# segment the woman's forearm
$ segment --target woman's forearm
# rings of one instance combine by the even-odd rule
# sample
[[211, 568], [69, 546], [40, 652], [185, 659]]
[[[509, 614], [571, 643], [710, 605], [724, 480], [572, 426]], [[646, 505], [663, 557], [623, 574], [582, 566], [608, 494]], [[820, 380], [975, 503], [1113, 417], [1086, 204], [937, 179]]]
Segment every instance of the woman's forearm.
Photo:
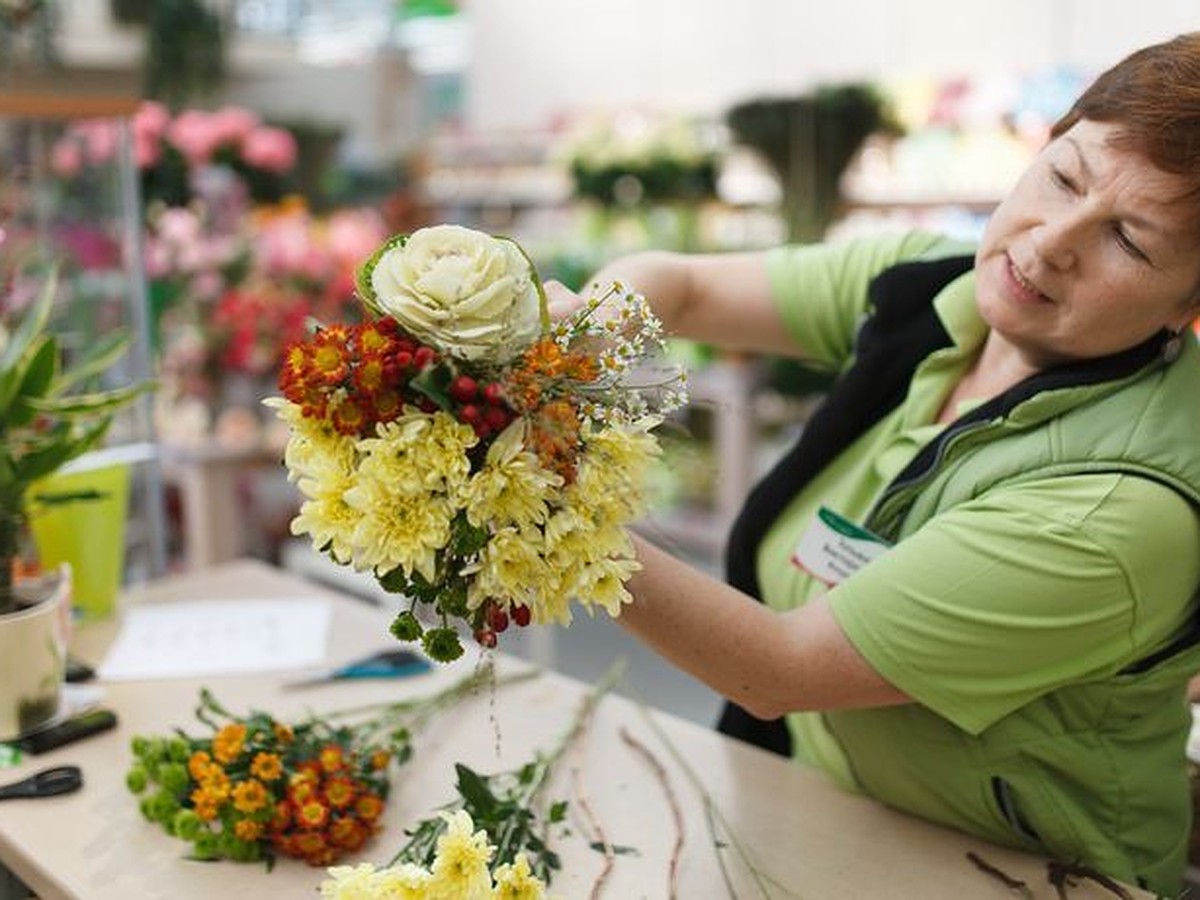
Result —
[[778, 613], [735, 589], [670, 556], [644, 540], [636, 539], [638, 557], [644, 568], [628, 582], [635, 601], [624, 607], [618, 622], [670, 661], [757, 716], [771, 718], [795, 710], [877, 706], [909, 702], [905, 695], [881, 677], [851, 645], [822, 598], [790, 612]]

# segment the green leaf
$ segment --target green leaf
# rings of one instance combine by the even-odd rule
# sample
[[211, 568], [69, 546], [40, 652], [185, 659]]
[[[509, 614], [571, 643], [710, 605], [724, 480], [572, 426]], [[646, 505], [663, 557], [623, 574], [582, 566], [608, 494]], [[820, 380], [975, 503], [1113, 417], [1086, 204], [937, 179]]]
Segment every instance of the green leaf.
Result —
[[[607, 849], [616, 855], [640, 855], [640, 852], [634, 847], [623, 845], [615, 845], [609, 844]], [[606, 852], [606, 845], [601, 842], [591, 842], [588, 846], [592, 849], [598, 852], [604, 853]]]
[[457, 775], [457, 790], [464, 800], [466, 807], [476, 821], [481, 824], [493, 818], [498, 802], [492, 793], [488, 781], [466, 766], [456, 762], [455, 767]]
[[56, 339], [49, 336], [42, 336], [35, 344], [32, 354], [19, 363], [17, 369], [20, 381], [10, 407], [5, 414], [5, 423], [8, 428], [25, 426], [32, 422], [36, 414], [35, 409], [30, 405], [30, 401], [45, 396], [50, 388], [57, 373], [58, 361], [58, 347]]
[[69, 431], [69, 427], [62, 423], [46, 435], [42, 444], [23, 456], [15, 462], [16, 478], [24, 485], [50, 474], [67, 462], [79, 456], [99, 443], [103, 438], [112, 420], [106, 419], [84, 430], [78, 437], [64, 439], [64, 429]]
[[548, 816], [550, 823], [557, 823], [564, 820], [568, 805], [567, 801], [557, 801], [551, 805], [548, 812]]
[[429, 398], [443, 410], [450, 411], [455, 407], [449, 394], [449, 386], [453, 378], [453, 373], [449, 367], [442, 365], [435, 365], [424, 369], [408, 381], [410, 387]]
[[407, 594], [410, 589], [409, 581], [401, 567], [396, 567], [377, 579], [386, 592], [401, 594]]
[[104, 372], [126, 352], [130, 339], [129, 334], [123, 330], [112, 332], [90, 347], [82, 359], [63, 373], [56, 384], [56, 393], [61, 393], [93, 376]]
[[366, 306], [378, 315], [384, 315], [372, 285], [372, 274], [381, 257], [387, 252], [395, 247], [402, 247], [407, 243], [408, 235], [402, 234], [393, 236], [383, 243], [358, 269], [355, 276], [355, 286], [360, 298]]
[[0, 371], [9, 372], [25, 354], [36, 338], [43, 333], [47, 324], [57, 289], [57, 267], [49, 273], [38, 296], [24, 313], [16, 329], [11, 332], [7, 343], [0, 354]]
[[150, 382], [90, 393], [55, 399], [29, 399], [29, 405], [39, 411], [54, 415], [67, 416], [89, 415], [110, 412], [126, 405], [138, 396], [154, 388], [155, 384]]

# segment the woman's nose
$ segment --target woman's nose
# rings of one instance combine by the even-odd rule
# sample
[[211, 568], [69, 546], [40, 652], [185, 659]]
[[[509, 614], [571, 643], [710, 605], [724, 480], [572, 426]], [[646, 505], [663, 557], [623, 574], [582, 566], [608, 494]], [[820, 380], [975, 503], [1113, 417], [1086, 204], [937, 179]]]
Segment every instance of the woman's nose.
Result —
[[1080, 237], [1079, 222], [1066, 216], [1046, 220], [1032, 229], [1032, 239], [1034, 248], [1039, 257], [1049, 266], [1056, 269], [1065, 270], [1074, 266], [1077, 260], [1077, 243]]

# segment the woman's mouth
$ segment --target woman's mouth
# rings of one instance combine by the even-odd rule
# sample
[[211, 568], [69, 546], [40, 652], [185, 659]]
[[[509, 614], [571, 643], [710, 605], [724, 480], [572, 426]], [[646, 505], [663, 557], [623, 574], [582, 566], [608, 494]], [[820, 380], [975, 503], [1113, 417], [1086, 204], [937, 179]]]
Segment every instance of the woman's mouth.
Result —
[[1008, 276], [1010, 291], [1017, 300], [1028, 303], [1043, 302], [1048, 302], [1049, 298], [1044, 294], [1020, 271], [1011, 258], [1006, 256], [1006, 272]]

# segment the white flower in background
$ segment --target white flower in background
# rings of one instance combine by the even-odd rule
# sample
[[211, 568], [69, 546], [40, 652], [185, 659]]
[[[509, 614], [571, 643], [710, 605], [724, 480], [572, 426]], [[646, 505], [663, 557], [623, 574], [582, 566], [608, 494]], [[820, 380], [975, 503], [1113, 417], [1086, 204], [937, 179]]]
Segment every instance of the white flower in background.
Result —
[[382, 313], [392, 316], [403, 329], [439, 350], [460, 359], [508, 360], [539, 336], [541, 325], [541, 294], [533, 267], [514, 242], [455, 225], [441, 225], [423, 229], [384, 248], [368, 266], [359, 281], [369, 303]]

